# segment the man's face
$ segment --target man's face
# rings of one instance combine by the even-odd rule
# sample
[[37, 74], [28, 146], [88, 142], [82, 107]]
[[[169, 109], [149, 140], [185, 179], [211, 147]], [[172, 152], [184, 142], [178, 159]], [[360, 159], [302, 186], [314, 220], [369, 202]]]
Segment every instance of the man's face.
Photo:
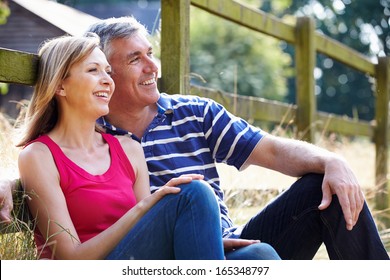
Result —
[[114, 108], [119, 106], [123, 107], [125, 104], [133, 108], [138, 107], [144, 107], [156, 103], [159, 97], [159, 92], [157, 86], [158, 68], [155, 61], [154, 62], [152, 47], [147, 38], [142, 33], [135, 33], [132, 37], [125, 39], [117, 39], [111, 42], [111, 53], [108, 59], [112, 67], [112, 77], [116, 85], [116, 89], [110, 104]]

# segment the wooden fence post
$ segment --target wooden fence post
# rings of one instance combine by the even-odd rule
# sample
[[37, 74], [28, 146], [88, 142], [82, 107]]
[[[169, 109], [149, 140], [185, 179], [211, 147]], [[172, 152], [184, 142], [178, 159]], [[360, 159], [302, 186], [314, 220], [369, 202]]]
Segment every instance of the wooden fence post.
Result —
[[189, 38], [190, 34], [189, 30], [190, 4], [190, 0], [162, 0], [161, 3], [162, 26], [161, 37], [161, 76], [160, 89], [162, 92], [184, 94], [188, 94], [190, 89], [189, 84]]
[[298, 107], [297, 110], [296, 118], [298, 133], [298, 137], [309, 142], [314, 142], [316, 123], [316, 104], [314, 76], [314, 69], [316, 61], [315, 36], [315, 23], [313, 19], [308, 17], [301, 17], [297, 19], [296, 32], [295, 57], [296, 69], [296, 89], [297, 95], [296, 102]]
[[[387, 177], [388, 171], [388, 152], [389, 130], [389, 107], [390, 85], [390, 57], [378, 57], [378, 63], [376, 67], [376, 95], [376, 128], [374, 137], [374, 141], [376, 146], [376, 160], [375, 173], [376, 177], [375, 181], [376, 185], [375, 202], [375, 209], [382, 210], [389, 209], [390, 206], [389, 201], [390, 191]], [[386, 228], [390, 226], [390, 218], [385, 216], [382, 220], [385, 224]]]

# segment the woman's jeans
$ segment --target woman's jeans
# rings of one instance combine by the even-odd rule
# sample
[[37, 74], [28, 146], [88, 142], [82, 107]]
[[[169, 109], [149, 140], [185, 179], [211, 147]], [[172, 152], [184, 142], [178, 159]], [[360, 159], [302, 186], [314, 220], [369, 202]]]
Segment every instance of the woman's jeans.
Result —
[[240, 237], [248, 239], [258, 239], [269, 244], [274, 247], [282, 259], [312, 259], [324, 241], [330, 259], [356, 259], [360, 260], [379, 259], [390, 259], [379, 236], [376, 226], [366, 203], [352, 231], [348, 231], [340, 205], [336, 196], [332, 197], [332, 202], [328, 208], [322, 211], [318, 210], [318, 206], [322, 198], [322, 185], [323, 175], [309, 174], [301, 178], [247, 223], [243, 229]]
[[214, 259], [224, 259], [223, 243], [222, 242], [219, 208], [216, 198], [211, 188], [205, 182], [196, 180], [191, 183], [179, 186], [181, 189], [180, 193], [167, 195], [149, 210], [121, 241], [107, 257], [107, 259], [150, 259], [154, 260], [169, 259], [188, 259], [192, 260], [205, 259], [209, 260]]
[[[178, 187], [182, 188], [180, 193], [168, 195], [163, 198], [147, 212], [105, 259], [147, 259], [151, 260], [166, 259], [187, 259], [191, 260], [202, 259], [208, 260], [225, 258], [222, 242], [222, 236], [220, 216], [220, 210], [214, 193], [209, 185], [203, 181], [196, 181]], [[255, 259], [259, 260], [270, 259], [281, 259], [272, 247], [264, 243], [257, 243], [252, 245], [237, 249], [226, 253], [226, 259]]]

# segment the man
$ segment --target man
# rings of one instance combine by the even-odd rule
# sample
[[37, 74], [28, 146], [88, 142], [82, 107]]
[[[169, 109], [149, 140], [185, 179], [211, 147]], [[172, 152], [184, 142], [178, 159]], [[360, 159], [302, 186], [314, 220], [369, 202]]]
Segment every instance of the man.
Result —
[[[221, 212], [222, 232], [226, 245], [234, 246], [236, 238], [259, 240], [271, 244], [283, 259], [312, 259], [320, 246], [324, 241], [331, 259], [390, 259], [381, 241], [359, 185], [355, 176], [344, 159], [332, 153], [305, 142], [281, 138], [270, 135], [227, 112], [222, 106], [208, 99], [185, 95], [173, 96], [158, 92], [157, 81], [158, 68], [154, 60], [152, 47], [147, 38], [148, 34], [145, 28], [132, 17], [99, 21], [88, 30], [101, 36], [101, 45], [113, 70], [112, 76], [116, 85], [115, 93], [111, 99], [109, 115], [97, 121], [111, 134], [127, 134], [142, 143], [148, 166], [152, 191], [157, 189], [174, 176], [189, 173], [201, 173], [214, 190], [220, 205]], [[215, 162], [224, 162], [241, 170], [252, 164], [275, 170], [291, 176], [301, 177], [291, 187], [242, 227], [235, 226], [228, 215], [216, 168]]]

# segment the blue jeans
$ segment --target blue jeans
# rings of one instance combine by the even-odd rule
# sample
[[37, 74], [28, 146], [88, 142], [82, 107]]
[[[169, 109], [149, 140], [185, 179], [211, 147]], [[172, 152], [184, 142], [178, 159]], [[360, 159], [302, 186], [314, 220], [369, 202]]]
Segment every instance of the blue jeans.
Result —
[[266, 243], [262, 242], [261, 243], [257, 243], [237, 249], [233, 251], [227, 252], [225, 254], [226, 260], [280, 260], [279, 256], [273, 247]]
[[390, 259], [384, 247], [371, 214], [366, 204], [361, 212], [357, 223], [351, 232], [347, 230], [341, 207], [336, 196], [333, 196], [331, 205], [323, 211], [317, 210], [322, 198], [322, 186], [323, 175], [309, 174], [304, 176], [295, 183], [254, 217], [245, 225], [241, 234], [241, 238], [252, 239], [259, 239], [273, 246], [282, 259], [312, 259], [324, 241], [330, 259], [355, 259], [359, 260], [380, 259]]
[[169, 259], [188, 259], [192, 260], [205, 259], [224, 259], [223, 243], [222, 242], [219, 208], [214, 193], [209, 185], [202, 181], [193, 181], [191, 184], [180, 185], [181, 193], [168, 195], [164, 197], [148, 211], [120, 242], [112, 252], [108, 255], [106, 259], [150, 259], [154, 260]]
[[[106, 258], [111, 260], [126, 259], [192, 259], [225, 259], [222, 243], [222, 235], [220, 217], [220, 210], [213, 191], [209, 185], [202, 181], [194, 181], [188, 184], [180, 185], [181, 193], [168, 195], [163, 198], [150, 210], [137, 223]], [[225, 253], [227, 260], [260, 260], [281, 259], [270, 245], [263, 243], [257, 243]]]

